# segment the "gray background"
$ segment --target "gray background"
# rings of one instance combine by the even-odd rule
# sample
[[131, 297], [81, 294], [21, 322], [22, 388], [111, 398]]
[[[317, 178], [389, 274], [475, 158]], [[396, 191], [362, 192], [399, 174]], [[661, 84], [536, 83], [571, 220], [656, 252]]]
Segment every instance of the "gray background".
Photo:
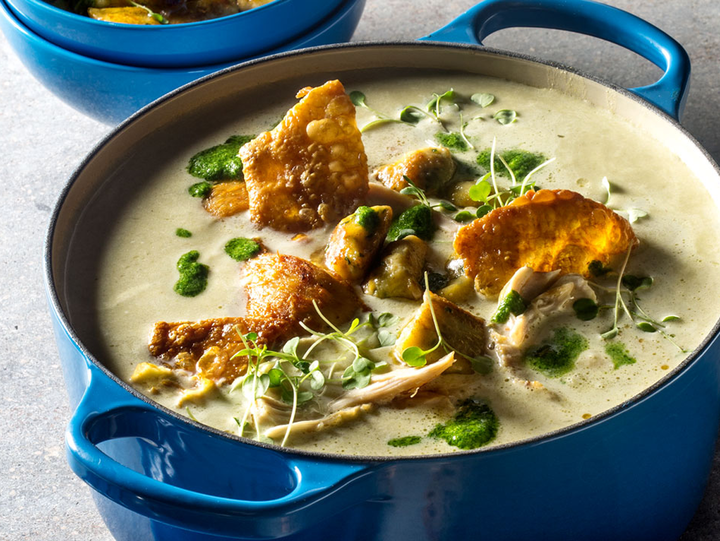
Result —
[[[28, 74], [0, 35], [0, 185], [4, 202], [0, 216], [0, 461], [0, 540], [111, 540], [91, 501], [89, 489], [71, 473], [64, 458], [63, 432], [70, 415], [44, 298], [41, 267], [42, 243], [48, 218], [60, 189], [85, 153], [111, 128], [84, 117], [58, 100]], [[693, 83], [683, 123], [718, 162], [720, 158], [720, 3], [716, 0], [612, 0], [607, 3], [632, 12], [667, 31], [686, 47], [693, 61]], [[625, 87], [651, 83], [660, 73], [657, 68], [621, 48], [588, 38], [558, 32], [526, 29], [503, 31], [489, 38], [485, 44], [562, 62]], [[474, 0], [369, 0], [354, 41], [412, 39], [433, 32], [473, 5]], [[718, 453], [706, 496], [682, 541], [720, 540], [720, 457]]]

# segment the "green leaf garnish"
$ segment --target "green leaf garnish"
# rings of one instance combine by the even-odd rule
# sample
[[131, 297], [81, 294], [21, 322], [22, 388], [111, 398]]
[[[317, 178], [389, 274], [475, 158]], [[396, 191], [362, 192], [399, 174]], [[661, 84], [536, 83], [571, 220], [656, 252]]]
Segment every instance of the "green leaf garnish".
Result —
[[577, 318], [583, 321], [588, 321], [597, 317], [599, 311], [599, 307], [597, 303], [591, 299], [587, 298], [582, 298], [577, 300], [573, 304], [573, 309], [575, 312]]
[[182, 228], [177, 228], [175, 233], [177, 237], [185, 238], [189, 238], [193, 235], [192, 234], [189, 230]]
[[485, 203], [489, 196], [492, 191], [492, 186], [486, 181], [482, 181], [477, 183], [470, 187], [468, 194], [473, 201]]
[[410, 366], [417, 367], [421, 367], [426, 365], [427, 361], [425, 356], [426, 352], [420, 348], [416, 346], [411, 346], [402, 351], [402, 358], [404, 362]]
[[667, 315], [669, 316], [665, 316], [661, 321], [663, 322], [667, 322], [678, 321], [681, 319], [679, 316], [673, 315]]
[[471, 96], [471, 100], [479, 105], [483, 108], [487, 107], [492, 104], [495, 100], [495, 96], [493, 94], [485, 93], [476, 93]]
[[492, 207], [488, 205], [482, 205], [477, 209], [476, 214], [477, 218], [481, 218], [493, 210], [493, 207]]
[[357, 107], [367, 107], [366, 102], [366, 97], [363, 92], [357, 91], [352, 91], [349, 93], [349, 97], [352, 103]]
[[637, 324], [637, 328], [645, 332], [652, 333], [656, 332], [658, 329], [650, 323], [648, 322], [643, 321], [638, 323]]
[[503, 125], [508, 125], [515, 122], [517, 117], [517, 113], [513, 110], [503, 109], [498, 111], [494, 114], [493, 118]]
[[454, 216], [454, 220], [460, 222], [467, 222], [472, 220], [476, 218], [476, 216], [472, 213], [468, 211], [462, 211], [460, 212]]
[[212, 190], [213, 186], [210, 182], [204, 181], [192, 185], [188, 188], [188, 192], [191, 196], [200, 198], [204, 198], [208, 196]]
[[400, 113], [399, 118], [401, 121], [409, 124], [416, 125], [424, 118], [426, 117], [426, 113], [417, 107], [409, 105], [402, 109]]

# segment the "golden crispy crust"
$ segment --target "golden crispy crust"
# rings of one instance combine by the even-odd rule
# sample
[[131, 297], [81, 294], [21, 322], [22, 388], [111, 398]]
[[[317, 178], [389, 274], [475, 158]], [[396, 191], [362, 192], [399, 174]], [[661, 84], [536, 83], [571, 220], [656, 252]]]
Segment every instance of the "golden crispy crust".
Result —
[[355, 117], [355, 109], [340, 82], [335, 80], [313, 89], [303, 89], [298, 95], [304, 98], [289, 111], [281, 123], [272, 131], [263, 133], [239, 149], [248, 192], [251, 219], [257, 224], [288, 232], [306, 231], [336, 221], [353, 211], [363, 201], [368, 189], [368, 175], [367, 160]]
[[[291, 337], [286, 333], [291, 324], [286, 322], [234, 317], [227, 317], [189, 322], [159, 322], [154, 325], [148, 346], [150, 353], [164, 361], [166, 365], [196, 373], [201, 370], [203, 376], [218, 382], [222, 380], [230, 382], [245, 371], [247, 364], [247, 357], [231, 357], [244, 347], [239, 335], [254, 331], [258, 336], [257, 344], [271, 344], [281, 339]], [[201, 367], [197, 364], [202, 358]]]
[[346, 217], [335, 227], [328, 242], [325, 258], [325, 265], [339, 277], [353, 283], [358, 283], [362, 281], [370, 268], [382, 246], [392, 221], [393, 215], [391, 207], [387, 206], [375, 206], [371, 209], [377, 214], [378, 222], [370, 232], [359, 223], [355, 214]]
[[327, 327], [313, 306], [313, 299], [324, 316], [335, 325], [341, 325], [349, 321], [363, 305], [352, 286], [334, 277], [324, 270], [310, 262], [294, 256], [271, 254], [263, 254], [251, 260], [245, 265], [243, 282], [248, 296], [247, 307], [247, 317], [273, 321], [281, 320], [289, 321], [298, 332], [302, 332], [299, 321], [316, 330], [321, 330]]
[[519, 267], [527, 266], [538, 272], [546, 272], [559, 269], [564, 273], [575, 273], [589, 277], [588, 265], [595, 259], [607, 265], [613, 256], [624, 253], [637, 245], [638, 241], [629, 222], [604, 205], [569, 190], [541, 190], [537, 192], [532, 191], [514, 200], [510, 205], [499, 208], [463, 227], [458, 231], [454, 243], [455, 250], [464, 260], [465, 273], [475, 280], [475, 289], [489, 296], [497, 295]]
[[248, 209], [249, 205], [247, 189], [244, 181], [229, 181], [219, 183], [214, 185], [208, 197], [204, 198], [203, 205], [206, 211], [215, 216], [220, 218], [232, 216]]
[[376, 178], [388, 188], [399, 191], [410, 185], [403, 177], [407, 176], [415, 185], [431, 194], [436, 194], [441, 187], [451, 179], [456, 169], [456, 165], [451, 153], [448, 149], [440, 147], [429, 147], [409, 152], [404, 155], [395, 163], [383, 166], [375, 171]]

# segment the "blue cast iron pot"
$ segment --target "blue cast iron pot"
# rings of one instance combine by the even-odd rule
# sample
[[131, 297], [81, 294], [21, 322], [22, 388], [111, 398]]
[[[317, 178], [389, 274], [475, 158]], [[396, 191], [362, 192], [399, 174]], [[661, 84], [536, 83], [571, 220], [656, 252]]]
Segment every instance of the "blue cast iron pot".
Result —
[[[617, 9], [583, 0], [487, 0], [422, 42], [321, 47], [250, 62], [209, 77], [161, 99], [125, 122], [97, 146], [74, 174], [55, 211], [47, 243], [47, 285], [58, 344], [74, 414], [67, 431], [67, 456], [73, 470], [95, 490], [97, 505], [113, 535], [120, 540], [340, 539], [345, 540], [672, 540], [682, 534], [701, 499], [711, 464], [720, 413], [720, 384], [718, 326], [681, 365], [640, 395], [587, 421], [545, 436], [493, 448], [435, 456], [402, 458], [349, 457], [283, 450], [229, 435], [191, 421], [157, 405], [116, 378], [93, 354], [93, 324], [86, 313], [88, 285], [74, 283], [73, 250], [94, 250], [81, 242], [80, 215], [97, 214], [98, 229], [111, 219], [112, 209], [96, 208], [97, 194], [103, 190], [120, 190], [147, 160], [161, 160], [175, 138], [190, 138], [241, 114], [249, 101], [238, 97], [270, 94], [336, 78], [351, 83], [386, 72], [399, 76], [403, 69], [426, 70], [449, 69], [500, 77], [540, 87], [554, 86], [640, 125], [678, 153], [719, 201], [720, 170], [677, 121], [687, 92], [690, 65], [686, 54], [675, 41], [651, 25]], [[616, 42], [648, 58], [665, 71], [653, 86], [624, 90], [555, 65], [477, 46], [489, 33], [510, 26], [532, 26], [577, 31]]]

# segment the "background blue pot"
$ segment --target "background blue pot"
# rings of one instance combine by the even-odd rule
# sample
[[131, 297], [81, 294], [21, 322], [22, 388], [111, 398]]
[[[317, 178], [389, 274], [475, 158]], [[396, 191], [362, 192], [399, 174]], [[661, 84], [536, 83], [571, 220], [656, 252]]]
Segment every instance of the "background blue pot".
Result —
[[81, 212], [103, 212], [90, 202], [127, 156], [153, 152], [170, 133], [185, 133], [203, 117], [209, 122], [240, 89], [266, 81], [268, 87], [302, 77], [321, 79], [329, 73], [343, 79], [361, 76], [368, 69], [451, 69], [505, 77], [541, 87], [551, 73], [573, 83], [563, 91], [581, 93], [601, 108], [611, 99], [618, 113], [654, 132], [670, 148], [676, 148], [708, 186], [720, 182], [720, 170], [674, 119], [682, 110], [689, 74], [687, 55], [672, 39], [647, 23], [615, 9], [585, 1], [548, 0], [528, 2], [488, 0], [430, 38], [475, 41], [502, 26], [537, 26], [582, 31], [618, 42], [657, 63], [666, 73], [657, 84], [629, 92], [529, 58], [466, 45], [408, 43], [330, 47], [285, 54], [233, 68], [162, 99], [121, 125], [89, 155], [69, 183], [55, 212], [47, 244], [47, 286], [69, 394], [76, 410], [67, 432], [67, 454], [72, 469], [96, 490], [98, 506], [113, 534], [120, 540], [319, 539], [397, 540], [474, 539], [513, 540], [675, 540], [684, 530], [701, 498], [711, 462], [720, 413], [717, 326], [684, 363], [639, 396], [595, 418], [544, 437], [478, 451], [426, 457], [393, 459], [332, 456], [284, 450], [244, 440], [189, 421], [151, 402], [112, 375], [85, 345], [92, 337], [83, 329], [83, 314], [73, 309], [72, 268], [69, 249]]

